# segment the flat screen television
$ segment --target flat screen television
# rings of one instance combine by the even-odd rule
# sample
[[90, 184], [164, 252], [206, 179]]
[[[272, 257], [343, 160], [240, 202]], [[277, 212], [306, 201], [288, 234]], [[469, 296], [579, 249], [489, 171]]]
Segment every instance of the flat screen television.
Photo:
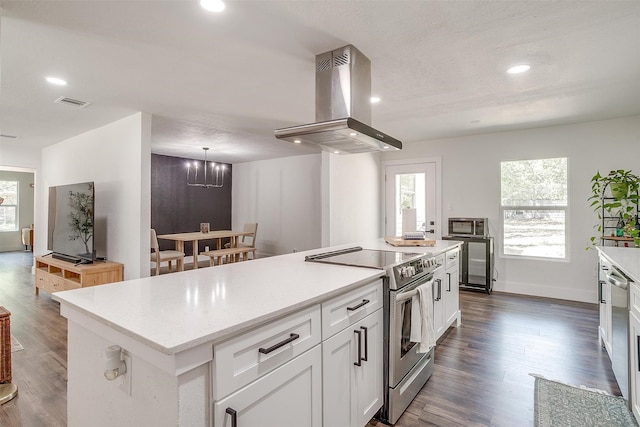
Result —
[[92, 263], [96, 258], [94, 244], [94, 195], [94, 182], [85, 182], [81, 183], [49, 187], [48, 214], [48, 238], [47, 249], [51, 251], [54, 258], [76, 263]]

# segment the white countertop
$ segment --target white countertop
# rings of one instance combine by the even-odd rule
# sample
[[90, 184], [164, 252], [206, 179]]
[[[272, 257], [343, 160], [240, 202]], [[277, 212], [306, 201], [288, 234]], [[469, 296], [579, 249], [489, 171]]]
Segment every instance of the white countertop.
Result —
[[[344, 245], [334, 248], [326, 248], [260, 259], [239, 263], [174, 273], [55, 293], [52, 297], [62, 304], [72, 307], [100, 322], [135, 339], [152, 348], [166, 354], [174, 354], [201, 344], [219, 339], [236, 332], [317, 303], [383, 276], [385, 272], [381, 270], [304, 262], [305, 255], [352, 246]], [[456, 241], [438, 241], [435, 247], [393, 247], [381, 239], [359, 245], [365, 248], [416, 253], [439, 253], [456, 245]]]
[[622, 269], [623, 272], [632, 278], [635, 282], [640, 283], [640, 248], [610, 247], [597, 247], [598, 251], [618, 267]]

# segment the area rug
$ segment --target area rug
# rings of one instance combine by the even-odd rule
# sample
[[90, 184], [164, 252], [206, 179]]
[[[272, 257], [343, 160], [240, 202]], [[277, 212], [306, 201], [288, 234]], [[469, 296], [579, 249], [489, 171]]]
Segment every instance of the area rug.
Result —
[[24, 349], [24, 348], [16, 338], [12, 335], [11, 336], [11, 352], [14, 352], [19, 351]]
[[539, 375], [529, 374], [535, 378], [534, 403], [534, 426], [539, 427], [576, 427], [580, 426], [599, 427], [629, 427], [638, 425], [633, 415], [627, 407], [626, 402], [623, 398], [610, 395], [604, 391], [569, 385], [561, 382], [549, 380]]

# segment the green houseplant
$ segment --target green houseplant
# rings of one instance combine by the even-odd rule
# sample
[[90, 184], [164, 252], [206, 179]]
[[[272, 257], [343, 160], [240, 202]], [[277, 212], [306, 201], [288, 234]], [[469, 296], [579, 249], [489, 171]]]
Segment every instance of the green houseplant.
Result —
[[[638, 191], [640, 186], [640, 178], [628, 170], [619, 169], [611, 171], [606, 175], [601, 175], [598, 171], [591, 179], [591, 183], [592, 195], [587, 199], [591, 202], [591, 206], [598, 215], [598, 224], [594, 227], [602, 235], [603, 215], [609, 217], [621, 217], [625, 225], [624, 230], [624, 235], [628, 237], [632, 237], [635, 246], [640, 248], [640, 231], [636, 226], [638, 205], [639, 201]], [[599, 237], [591, 236], [591, 244], [595, 246]]]

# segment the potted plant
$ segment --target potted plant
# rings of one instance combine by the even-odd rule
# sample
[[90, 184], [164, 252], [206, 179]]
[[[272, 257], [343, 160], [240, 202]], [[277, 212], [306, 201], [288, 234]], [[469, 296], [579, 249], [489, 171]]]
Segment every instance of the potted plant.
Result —
[[[599, 224], [595, 227], [601, 234], [603, 231], [603, 215], [609, 217], [620, 217], [624, 224], [624, 236], [633, 238], [635, 247], [640, 247], [640, 230], [636, 227], [638, 219], [637, 214], [639, 199], [638, 192], [640, 185], [640, 178], [628, 170], [619, 169], [611, 171], [606, 175], [602, 175], [598, 172], [591, 178], [592, 194], [588, 200], [591, 201], [591, 205], [598, 214]], [[592, 236], [591, 241], [592, 245], [596, 245], [598, 237]]]

